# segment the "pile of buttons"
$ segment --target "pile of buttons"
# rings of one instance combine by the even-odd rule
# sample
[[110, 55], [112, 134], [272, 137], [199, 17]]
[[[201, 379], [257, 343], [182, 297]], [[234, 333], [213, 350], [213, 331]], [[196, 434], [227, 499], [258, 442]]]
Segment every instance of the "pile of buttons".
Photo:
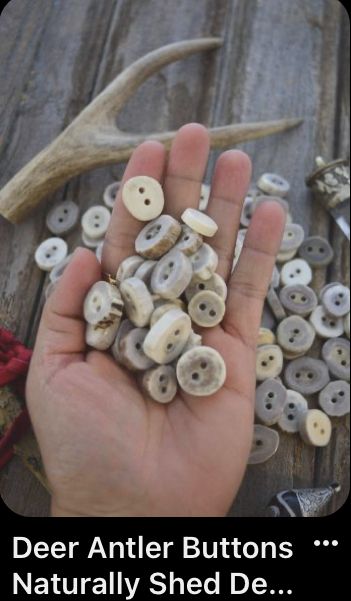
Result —
[[[227, 289], [224, 280], [215, 273], [218, 259], [212, 248], [202, 237], [210, 238], [217, 230], [216, 224], [201, 211], [206, 210], [210, 191], [209, 186], [202, 184], [199, 211], [188, 209], [182, 214], [182, 224], [169, 215], [162, 214], [164, 200], [161, 185], [151, 178], [137, 177], [127, 181], [121, 193], [125, 206], [136, 219], [147, 222], [135, 240], [135, 254], [122, 262], [115, 275], [117, 286], [101, 281], [94, 284], [85, 301], [84, 313], [87, 324], [86, 336], [87, 344], [100, 350], [110, 349], [117, 362], [138, 374], [143, 390], [157, 402], [168, 403], [174, 398], [178, 385], [187, 393], [200, 396], [212, 394], [223, 385], [226, 371], [224, 361], [214, 349], [202, 346], [201, 336], [193, 331], [192, 324], [210, 328], [220, 323], [224, 315]], [[290, 187], [287, 181], [277, 174], [264, 173], [250, 189], [244, 202], [233, 262], [234, 269], [243, 246], [246, 233], [255, 208], [268, 197], [274, 197], [286, 211], [287, 223], [266, 299], [258, 342], [256, 364], [256, 423], [249, 463], [261, 463], [274, 455], [279, 445], [279, 433], [276, 426], [286, 433], [298, 433], [307, 444], [322, 446], [328, 445], [331, 434], [331, 418], [345, 415], [350, 409], [349, 365], [350, 361], [350, 311], [350, 290], [343, 284], [336, 282], [329, 283], [317, 294], [311, 286], [313, 270], [331, 264], [334, 254], [329, 242], [320, 236], [306, 237], [302, 226], [292, 221], [287, 198]], [[100, 261], [102, 245], [120, 183], [116, 181], [107, 187], [103, 195], [104, 205], [91, 207], [82, 217], [82, 240], [87, 247], [96, 249], [96, 254]], [[45, 240], [36, 251], [36, 259], [38, 266], [50, 272], [49, 295], [70, 259], [65, 241], [58, 237]], [[79, 220], [79, 209], [72, 201], [65, 201], [52, 208], [47, 217], [47, 225], [52, 234], [61, 236], [71, 230]], [[315, 353], [317, 339], [322, 339], [321, 359], [307, 355]], [[318, 395], [319, 409], [315, 408], [314, 395]]]

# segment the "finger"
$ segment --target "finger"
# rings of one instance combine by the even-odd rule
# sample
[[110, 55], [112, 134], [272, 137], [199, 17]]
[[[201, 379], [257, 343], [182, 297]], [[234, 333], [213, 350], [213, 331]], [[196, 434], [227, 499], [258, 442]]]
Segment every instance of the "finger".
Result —
[[211, 192], [208, 209], [209, 216], [213, 218], [218, 226], [218, 233], [211, 239], [210, 244], [218, 254], [219, 260], [217, 271], [225, 280], [230, 276], [235, 245], [243, 202], [248, 188], [251, 176], [251, 163], [249, 158], [245, 153], [235, 150], [230, 150], [221, 154], [215, 166], [211, 187]]
[[191, 123], [184, 126], [178, 131], [171, 146], [164, 184], [165, 197], [166, 201], [165, 206], [165, 212], [179, 219], [184, 210], [189, 207], [198, 208], [201, 191], [201, 186], [206, 169], [209, 151], [209, 137], [206, 128], [199, 124], [195, 123]]
[[78, 248], [45, 305], [39, 329], [36, 346], [44, 352], [51, 355], [57, 354], [61, 356], [79, 354], [84, 352], [86, 347], [85, 340], [85, 323], [83, 317], [83, 307], [84, 299], [91, 286], [101, 277], [101, 269], [98, 261], [93, 253], [86, 249]]
[[239, 260], [230, 281], [226, 315], [223, 325], [227, 332], [239, 338], [251, 348], [256, 349], [256, 343], [263, 305], [271, 278], [276, 256], [280, 246], [285, 223], [285, 213], [283, 209], [277, 202], [268, 201], [261, 204], [254, 213]]
[[121, 261], [129, 255], [135, 254], [134, 242], [139, 232], [145, 224], [135, 219], [127, 210], [123, 203], [121, 194], [123, 183], [132, 177], [139, 175], [144, 175], [152, 177], [162, 182], [166, 159], [166, 152], [164, 146], [158, 142], [154, 141], [147, 141], [138, 146], [133, 153], [126, 168], [113, 210], [111, 219], [105, 239], [103, 247], [102, 258], [102, 268], [104, 272], [114, 275]]

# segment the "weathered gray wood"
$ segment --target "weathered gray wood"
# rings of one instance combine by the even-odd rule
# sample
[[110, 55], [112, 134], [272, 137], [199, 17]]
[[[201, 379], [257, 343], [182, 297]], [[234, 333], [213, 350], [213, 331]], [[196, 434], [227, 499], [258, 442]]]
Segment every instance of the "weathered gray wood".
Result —
[[[196, 120], [210, 126], [218, 126], [228, 122], [254, 121], [301, 115], [306, 119], [304, 125], [296, 131], [242, 145], [252, 158], [255, 178], [264, 170], [276, 170], [292, 182], [290, 200], [294, 217], [311, 231], [326, 234], [331, 230], [337, 255], [331, 274], [338, 278], [345, 277], [347, 245], [340, 251], [342, 238], [320, 207], [313, 206], [303, 178], [312, 168], [315, 155], [321, 153], [327, 158], [348, 152], [349, 103], [347, 92], [348, 25], [341, 4], [333, 0], [292, 0], [224, 0], [195, 2], [166, 0], [131, 1], [127, 0], [77, 0], [70, 4], [61, 0], [51, 6], [31, 60], [32, 68], [13, 83], [6, 79], [6, 70], [0, 62], [0, 73], [6, 90], [16, 89], [16, 98], [6, 97], [11, 105], [11, 134], [0, 162], [0, 178], [8, 179], [39, 148], [50, 141], [119, 71], [143, 54], [161, 45], [179, 40], [210, 35], [225, 37], [224, 47], [212, 56], [194, 56], [181, 63], [169, 66], [144, 83], [120, 114], [117, 124], [123, 129], [136, 132], [161, 131], [177, 128], [186, 122]], [[338, 478], [346, 483], [348, 460], [346, 419], [336, 423], [331, 446], [316, 452], [300, 442], [297, 436], [282, 435], [282, 444], [277, 454], [266, 465], [249, 467], [231, 514], [237, 516], [259, 515], [271, 496], [278, 490], [293, 486], [321, 485]], [[23, 339], [33, 342], [40, 312], [38, 304], [44, 279], [34, 266], [31, 255], [37, 243], [47, 235], [43, 222], [45, 211], [41, 210], [28, 222], [14, 228], [0, 221], [0, 318]], [[2, 495], [13, 509], [27, 515], [42, 515], [48, 512], [48, 497], [18, 461], [14, 460], [3, 474], [1, 483]], [[74, 198], [84, 208], [99, 201], [105, 185], [124, 171], [122, 165], [90, 172], [70, 182], [61, 196]], [[19, 32], [24, 15], [16, 6], [12, 18]], [[34, 11], [26, 14], [28, 26], [34, 29], [38, 14]], [[80, 241], [77, 230], [67, 238], [71, 248]], [[333, 503], [334, 510], [341, 505], [348, 488], [344, 483], [344, 491]], [[20, 45], [14, 45], [12, 62], [21, 61]], [[315, 277], [317, 286], [323, 285], [326, 275], [323, 270]], [[18, 101], [24, 88], [27, 97], [19, 111]], [[217, 152], [212, 152], [208, 171], [211, 172]], [[30, 71], [35, 74], [30, 82]]]

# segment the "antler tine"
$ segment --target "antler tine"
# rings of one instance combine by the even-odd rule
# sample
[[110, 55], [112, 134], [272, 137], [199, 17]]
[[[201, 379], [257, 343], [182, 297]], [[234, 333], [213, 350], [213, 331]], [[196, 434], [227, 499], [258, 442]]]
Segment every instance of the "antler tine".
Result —
[[136, 90], [145, 80], [168, 64], [182, 59], [194, 53], [217, 48], [221, 46], [223, 42], [221, 38], [202, 38], [191, 40], [187, 40], [166, 45], [156, 49], [148, 53], [133, 63], [123, 71], [88, 105], [80, 114], [77, 120], [93, 120], [97, 123], [106, 122], [114, 122], [116, 116]]

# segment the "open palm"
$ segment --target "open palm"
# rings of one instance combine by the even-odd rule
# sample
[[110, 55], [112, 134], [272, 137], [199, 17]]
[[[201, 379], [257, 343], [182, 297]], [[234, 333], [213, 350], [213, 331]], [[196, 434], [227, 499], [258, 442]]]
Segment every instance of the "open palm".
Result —
[[[82, 315], [83, 300], [91, 285], [101, 277], [100, 266], [92, 252], [82, 249], [77, 251], [44, 309], [32, 360], [27, 385], [28, 405], [53, 493], [53, 515], [217, 516], [226, 513], [237, 491], [244, 473], [251, 444], [255, 382], [255, 349], [263, 302], [270, 279], [284, 224], [284, 214], [277, 202], [267, 202], [260, 205], [253, 217], [237, 267], [230, 279], [233, 253], [242, 205], [250, 178], [250, 161], [243, 152], [227, 151], [220, 156], [214, 170], [208, 212], [220, 228], [210, 243], [219, 255], [218, 272], [228, 281], [229, 292], [225, 319], [221, 325], [203, 333], [204, 343], [218, 350], [226, 362], [227, 376], [224, 387], [216, 394], [206, 398], [193, 397], [182, 392], [168, 405], [161, 405], [143, 396], [133, 376], [115, 363], [109, 353], [87, 350], [84, 339], [85, 324]], [[146, 142], [136, 149], [126, 169], [124, 180], [137, 175], [150, 175], [162, 183], [166, 199], [165, 212], [179, 218], [185, 208], [197, 206], [209, 152], [208, 134], [201, 125], [191, 124], [180, 128], [167, 158], [164, 146], [156, 142]], [[119, 196], [116, 202], [103, 251], [102, 270], [114, 274], [123, 258], [134, 253], [134, 241], [142, 225], [127, 212]]]

